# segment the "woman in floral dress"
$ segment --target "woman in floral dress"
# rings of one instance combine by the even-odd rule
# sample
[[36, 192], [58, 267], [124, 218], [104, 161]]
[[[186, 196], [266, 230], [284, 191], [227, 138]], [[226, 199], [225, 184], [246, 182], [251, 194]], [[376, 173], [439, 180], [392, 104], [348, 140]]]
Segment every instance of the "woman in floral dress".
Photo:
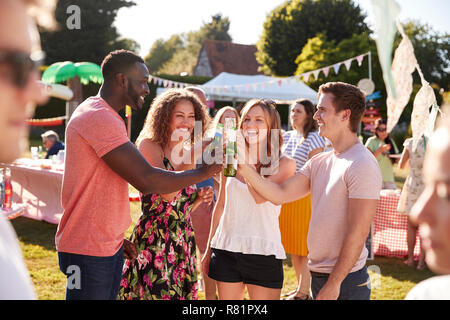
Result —
[[[185, 300], [197, 299], [196, 244], [190, 216], [191, 211], [203, 201], [210, 202], [213, 198], [212, 187], [196, 190], [194, 185], [171, 194], [144, 194], [141, 199], [142, 213], [134, 229], [131, 240], [135, 245], [139, 256], [133, 261], [126, 260], [124, 265], [119, 298], [126, 300], [138, 299], [151, 300]], [[206, 128], [209, 118], [206, 107], [191, 93], [185, 90], [173, 89], [165, 92], [154, 100], [142, 130], [136, 142], [138, 148], [149, 163], [154, 166], [173, 171], [189, 170], [195, 168], [194, 154], [202, 154], [194, 151], [194, 129], [194, 121], [202, 121], [202, 128]], [[195, 148], [203, 148], [199, 142]]]

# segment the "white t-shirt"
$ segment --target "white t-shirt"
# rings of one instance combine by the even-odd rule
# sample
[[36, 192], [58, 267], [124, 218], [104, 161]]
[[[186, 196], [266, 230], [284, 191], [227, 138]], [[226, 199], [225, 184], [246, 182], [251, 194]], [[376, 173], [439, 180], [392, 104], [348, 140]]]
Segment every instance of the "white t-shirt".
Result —
[[[305, 175], [310, 181], [311, 203], [312, 212], [307, 239], [309, 267], [314, 272], [331, 273], [338, 259], [348, 228], [347, 220], [349, 199], [379, 199], [382, 182], [380, 169], [374, 155], [359, 142], [342, 153], [336, 155], [333, 151], [319, 153], [307, 161], [299, 173]], [[358, 259], [351, 272], [357, 271], [364, 267], [368, 253], [367, 248], [364, 246]]]
[[227, 178], [226, 187], [226, 200], [223, 212], [215, 234], [211, 242], [212, 248], [247, 254], [274, 255], [278, 259], [285, 259], [286, 255], [281, 240], [281, 235], [279, 227], [279, 217], [281, 206], [275, 205], [268, 201], [257, 205], [246, 184], [241, 182], [236, 178]]
[[412, 289], [406, 296], [405, 300], [450, 300], [450, 278], [449, 274], [444, 276], [438, 276], [430, 278], [421, 282]]
[[16, 234], [9, 221], [6, 220], [4, 216], [0, 215], [0, 300], [31, 300], [36, 298], [30, 277], [24, 263]]

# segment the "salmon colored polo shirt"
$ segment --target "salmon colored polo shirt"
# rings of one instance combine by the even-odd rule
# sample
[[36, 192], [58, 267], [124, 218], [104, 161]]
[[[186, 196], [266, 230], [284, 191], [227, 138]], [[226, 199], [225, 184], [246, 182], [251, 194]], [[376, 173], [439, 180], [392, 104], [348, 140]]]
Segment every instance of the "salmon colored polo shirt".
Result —
[[63, 252], [94, 256], [112, 256], [119, 250], [123, 243], [124, 233], [131, 224], [131, 220], [128, 193], [128, 183], [107, 166], [101, 157], [129, 140], [123, 119], [99, 95], [87, 99], [77, 107], [70, 120], [66, 129], [66, 135], [65, 168], [62, 186], [62, 206], [64, 210], [56, 235], [56, 247], [59, 252]]

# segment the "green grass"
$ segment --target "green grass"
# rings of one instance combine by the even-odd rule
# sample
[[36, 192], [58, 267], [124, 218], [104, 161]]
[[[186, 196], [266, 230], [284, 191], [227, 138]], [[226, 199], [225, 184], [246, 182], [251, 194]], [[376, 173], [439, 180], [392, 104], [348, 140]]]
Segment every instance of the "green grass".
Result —
[[[66, 277], [59, 271], [57, 252], [53, 240], [58, 226], [44, 222], [20, 217], [11, 221], [18, 236], [25, 262], [32, 279], [38, 299], [47, 300], [60, 300], [65, 298]], [[402, 300], [411, 288], [419, 282], [434, 275], [430, 270], [419, 271], [403, 264], [402, 260], [395, 258], [376, 257], [374, 261], [368, 261], [368, 266], [375, 265], [381, 272], [380, 285], [372, 289], [372, 300]], [[282, 294], [292, 291], [296, 286], [296, 279], [294, 270], [289, 256], [284, 262], [284, 273], [285, 279]], [[139, 203], [131, 203], [131, 208], [133, 223], [127, 231], [126, 236], [130, 235], [140, 214], [140, 208]], [[396, 183], [400, 189], [407, 175], [407, 170], [400, 170], [395, 166]], [[200, 291], [198, 299], [204, 299], [204, 294]]]

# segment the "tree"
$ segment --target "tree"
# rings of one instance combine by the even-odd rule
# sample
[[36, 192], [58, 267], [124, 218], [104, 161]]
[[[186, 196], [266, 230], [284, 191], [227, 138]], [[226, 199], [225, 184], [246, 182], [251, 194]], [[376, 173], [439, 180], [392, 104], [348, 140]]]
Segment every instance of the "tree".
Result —
[[183, 41], [180, 35], [175, 34], [170, 37], [167, 41], [161, 38], [156, 40], [153, 44], [148, 54], [145, 58], [145, 61], [152, 73], [153, 72], [158, 72], [164, 64], [171, 59], [176, 52], [183, 48]]
[[257, 44], [257, 60], [262, 66], [262, 71], [269, 75], [282, 76], [291, 76], [296, 71], [297, 67], [295, 60], [308, 40], [321, 33], [328, 39], [338, 42], [369, 30], [364, 21], [366, 17], [358, 5], [354, 4], [352, 0], [292, 0], [285, 3], [276, 8], [267, 16], [262, 34]]
[[207, 39], [211, 40], [232, 41], [232, 39], [228, 32], [230, 27], [230, 22], [228, 17], [224, 17], [219, 13], [213, 16], [212, 15], [212, 20], [208, 23], [204, 23], [198, 33], [199, 34], [199, 38], [203, 40]]
[[[119, 46], [130, 45], [132, 49], [136, 49], [136, 43], [131, 40], [121, 40], [116, 28], [113, 26], [118, 10], [125, 7], [130, 7], [135, 5], [134, 1], [120, 0], [94, 1], [88, 0], [79, 0], [75, 2], [72, 0], [60, 0], [57, 5], [55, 12], [55, 16], [58, 26], [57, 30], [51, 31], [40, 29], [43, 50], [46, 52], [46, 63], [50, 65], [55, 62], [68, 60], [76, 62], [83, 61], [88, 61], [100, 64], [105, 56], [111, 51]], [[75, 4], [79, 7], [80, 19], [79, 29], [75, 28], [69, 28], [68, 24], [71, 14], [67, 12], [69, 7]]]
[[[385, 86], [383, 81], [381, 67], [379, 63], [375, 41], [371, 38], [368, 32], [358, 34], [354, 34], [351, 38], [342, 40], [338, 43], [332, 40], [328, 41], [324, 34], [319, 34], [315, 37], [310, 39], [296, 59], [297, 69], [295, 73], [297, 75], [310, 71], [319, 69], [357, 56], [371, 51], [372, 79], [375, 84], [376, 91], [381, 91], [385, 97]], [[308, 85], [317, 90], [322, 83], [332, 81], [341, 81], [356, 85], [362, 78], [368, 78], [368, 58], [366, 57], [359, 68], [354, 60], [348, 71], [342, 64], [337, 75], [332, 67], [327, 77], [321, 72], [316, 80], [312, 75], [309, 79]]]
[[224, 17], [220, 14], [216, 14], [211, 17], [211, 21], [203, 24], [199, 30], [185, 33], [172, 35], [170, 39], [166, 41], [159, 39], [154, 43], [149, 53], [146, 57], [146, 61], [153, 72], [169, 74], [177, 74], [181, 72], [185, 72], [192, 74], [196, 64], [202, 45], [205, 40], [216, 40], [231, 41], [232, 39], [228, 32], [230, 25], [229, 17]]

